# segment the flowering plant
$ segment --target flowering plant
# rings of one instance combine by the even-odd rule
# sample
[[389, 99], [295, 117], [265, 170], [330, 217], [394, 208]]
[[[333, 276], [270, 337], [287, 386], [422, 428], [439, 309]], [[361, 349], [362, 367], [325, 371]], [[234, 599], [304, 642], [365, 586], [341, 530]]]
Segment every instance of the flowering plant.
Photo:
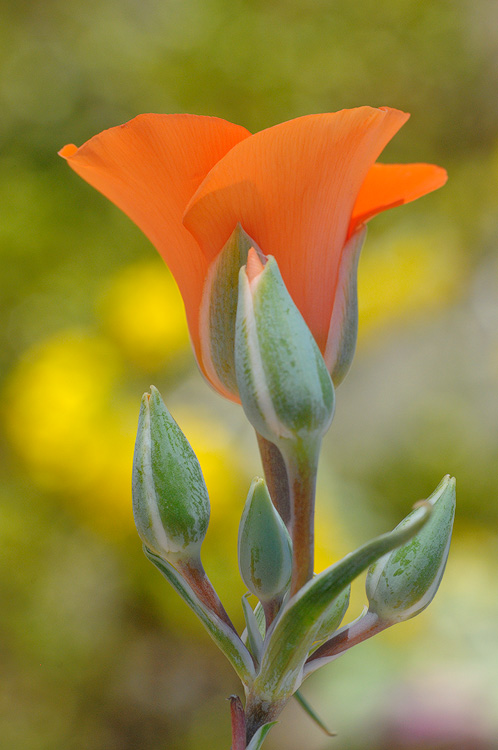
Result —
[[[245, 694], [245, 707], [237, 696], [231, 699], [233, 750], [257, 750], [288, 700], [298, 692], [306, 676], [364, 639], [423, 610], [433, 598], [445, 567], [454, 513], [454, 480], [449, 477], [393, 531], [372, 540], [321, 573], [313, 575], [314, 494], [321, 441], [334, 416], [335, 390], [346, 374], [354, 353], [357, 329], [356, 268], [368, 220], [380, 212], [417, 198], [445, 184], [446, 171], [430, 164], [391, 165], [375, 163], [382, 150], [409, 116], [395, 109], [362, 107], [335, 113], [300, 117], [252, 135], [246, 129], [216, 118], [181, 115], [144, 115], [92, 138], [80, 148], [68, 144], [60, 153], [75, 171], [127, 213], [154, 243], [173, 273], [183, 297], [194, 352], [202, 374], [222, 396], [240, 403], [256, 432], [266, 480], [256, 478], [250, 489], [239, 530], [239, 568], [249, 592], [259, 599], [254, 610], [244, 596], [245, 633], [239, 636], [202, 567], [200, 552], [209, 521], [209, 499], [197, 458], [155, 388], [143, 396], [133, 468], [133, 504], [136, 523], [146, 554], [193, 609], [241, 678]], [[347, 609], [351, 581], [366, 568], [368, 608], [360, 618], [338, 630]]]

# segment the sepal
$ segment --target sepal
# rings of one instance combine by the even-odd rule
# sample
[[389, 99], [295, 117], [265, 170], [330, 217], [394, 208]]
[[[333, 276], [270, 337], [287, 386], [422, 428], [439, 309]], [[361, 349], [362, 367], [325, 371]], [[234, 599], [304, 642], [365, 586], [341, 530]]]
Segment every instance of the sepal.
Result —
[[324, 358], [335, 387], [339, 385], [347, 374], [354, 356], [356, 346], [358, 326], [357, 272], [359, 258], [366, 236], [367, 229], [364, 225], [350, 237], [342, 252], [334, 301], [325, 351]]
[[250, 247], [257, 248], [256, 244], [238, 224], [216, 259], [211, 265], [204, 285], [200, 311], [200, 335], [202, 367], [210, 383], [221, 393], [238, 399], [238, 390], [235, 372], [234, 345], [240, 268], [246, 264]]

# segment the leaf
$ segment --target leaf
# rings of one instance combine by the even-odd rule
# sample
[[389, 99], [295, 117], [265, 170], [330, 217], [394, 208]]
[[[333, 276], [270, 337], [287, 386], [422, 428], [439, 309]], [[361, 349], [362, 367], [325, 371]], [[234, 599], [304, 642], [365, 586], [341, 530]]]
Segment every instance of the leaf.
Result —
[[404, 543], [420, 530], [430, 516], [431, 507], [428, 503], [419, 508], [417, 513], [412, 514], [410, 523], [402, 528], [398, 528], [367, 543], [309, 581], [285, 606], [268, 640], [261, 661], [261, 668], [255, 680], [252, 690], [262, 698], [273, 703], [290, 697], [301, 684], [303, 666], [317, 634], [321, 621], [321, 617], [333, 600], [364, 570], [383, 555]]
[[312, 720], [327, 736], [331, 737], [336, 736], [336, 732], [330, 732], [330, 731], [325, 724], [317, 714], [312, 707], [299, 690], [294, 693], [294, 696], [297, 701]]
[[340, 625], [349, 606], [349, 602], [351, 586], [349, 584], [341, 593], [338, 597], [334, 599], [324, 612], [320, 619], [320, 626], [316, 634], [313, 649], [314, 650], [322, 643], [330, 638]]
[[235, 632], [214, 613], [203, 604], [188, 584], [172, 565], [157, 556], [144, 546], [144, 552], [147, 558], [154, 564], [180, 595], [201, 621], [217, 645], [230, 662], [244, 685], [250, 685], [253, 679], [255, 672], [253, 661], [249, 652]]
[[266, 724], [259, 728], [251, 740], [246, 750], [258, 750], [262, 747], [263, 742], [271, 728], [278, 722], [274, 721]]
[[263, 647], [263, 640], [255, 613], [247, 600], [251, 593], [247, 593], [242, 598], [242, 606], [247, 629], [247, 641], [249, 649], [255, 659], [259, 663]]

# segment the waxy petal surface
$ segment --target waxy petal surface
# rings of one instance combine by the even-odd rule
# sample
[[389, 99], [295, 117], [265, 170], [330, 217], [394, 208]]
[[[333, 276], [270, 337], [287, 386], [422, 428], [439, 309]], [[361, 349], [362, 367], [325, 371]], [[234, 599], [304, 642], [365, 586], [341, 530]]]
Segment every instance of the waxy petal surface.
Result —
[[188, 202], [211, 168], [235, 145], [250, 135], [246, 129], [215, 117], [184, 115], [144, 114], [125, 124], [102, 132], [78, 148], [73, 145], [65, 146], [60, 153], [79, 175], [113, 202], [137, 224], [156, 247], [169, 267], [180, 289], [186, 309], [191, 336], [197, 353], [199, 352], [198, 316], [203, 283], [207, 272], [207, 262], [194, 239], [182, 224], [182, 216]]
[[354, 204], [369, 170], [385, 146], [408, 118], [407, 114], [395, 109], [361, 107], [329, 114], [311, 115], [286, 122], [255, 134], [237, 145], [212, 169], [191, 200], [185, 214], [184, 223], [197, 240], [209, 263], [215, 258], [239, 221], [265, 254], [275, 256], [289, 291], [312, 331], [321, 350], [325, 349], [341, 254], [347, 237]]

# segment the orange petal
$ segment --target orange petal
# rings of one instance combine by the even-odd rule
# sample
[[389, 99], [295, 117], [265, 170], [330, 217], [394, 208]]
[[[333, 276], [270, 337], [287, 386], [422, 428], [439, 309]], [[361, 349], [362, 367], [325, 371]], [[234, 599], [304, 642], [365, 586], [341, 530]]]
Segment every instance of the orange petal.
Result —
[[419, 164], [374, 164], [370, 169], [362, 185], [354, 206], [348, 236], [353, 234], [358, 226], [364, 223], [375, 215], [387, 209], [410, 202], [444, 185], [447, 180], [447, 174], [445, 170], [435, 165], [421, 163]]
[[59, 153], [77, 173], [125, 212], [142, 230], [160, 252], [173, 274], [182, 294], [194, 346], [198, 352], [198, 311], [207, 264], [196, 242], [182, 224], [182, 216], [187, 203], [209, 171], [233, 146], [250, 135], [246, 129], [217, 118], [187, 115], [144, 114], [137, 117], [126, 124], [107, 130], [92, 138], [79, 148], [73, 145], [65, 146]]
[[264, 254], [275, 256], [288, 289], [311, 329], [322, 351], [325, 349], [341, 253], [346, 240], [351, 215], [356, 198], [370, 168], [387, 143], [404, 123], [409, 115], [397, 110], [363, 107], [331, 114], [311, 115], [286, 122], [258, 133], [238, 144], [212, 169], [191, 200], [184, 215], [184, 223], [198, 241], [210, 261], [224, 245], [238, 221], [259, 246]]

